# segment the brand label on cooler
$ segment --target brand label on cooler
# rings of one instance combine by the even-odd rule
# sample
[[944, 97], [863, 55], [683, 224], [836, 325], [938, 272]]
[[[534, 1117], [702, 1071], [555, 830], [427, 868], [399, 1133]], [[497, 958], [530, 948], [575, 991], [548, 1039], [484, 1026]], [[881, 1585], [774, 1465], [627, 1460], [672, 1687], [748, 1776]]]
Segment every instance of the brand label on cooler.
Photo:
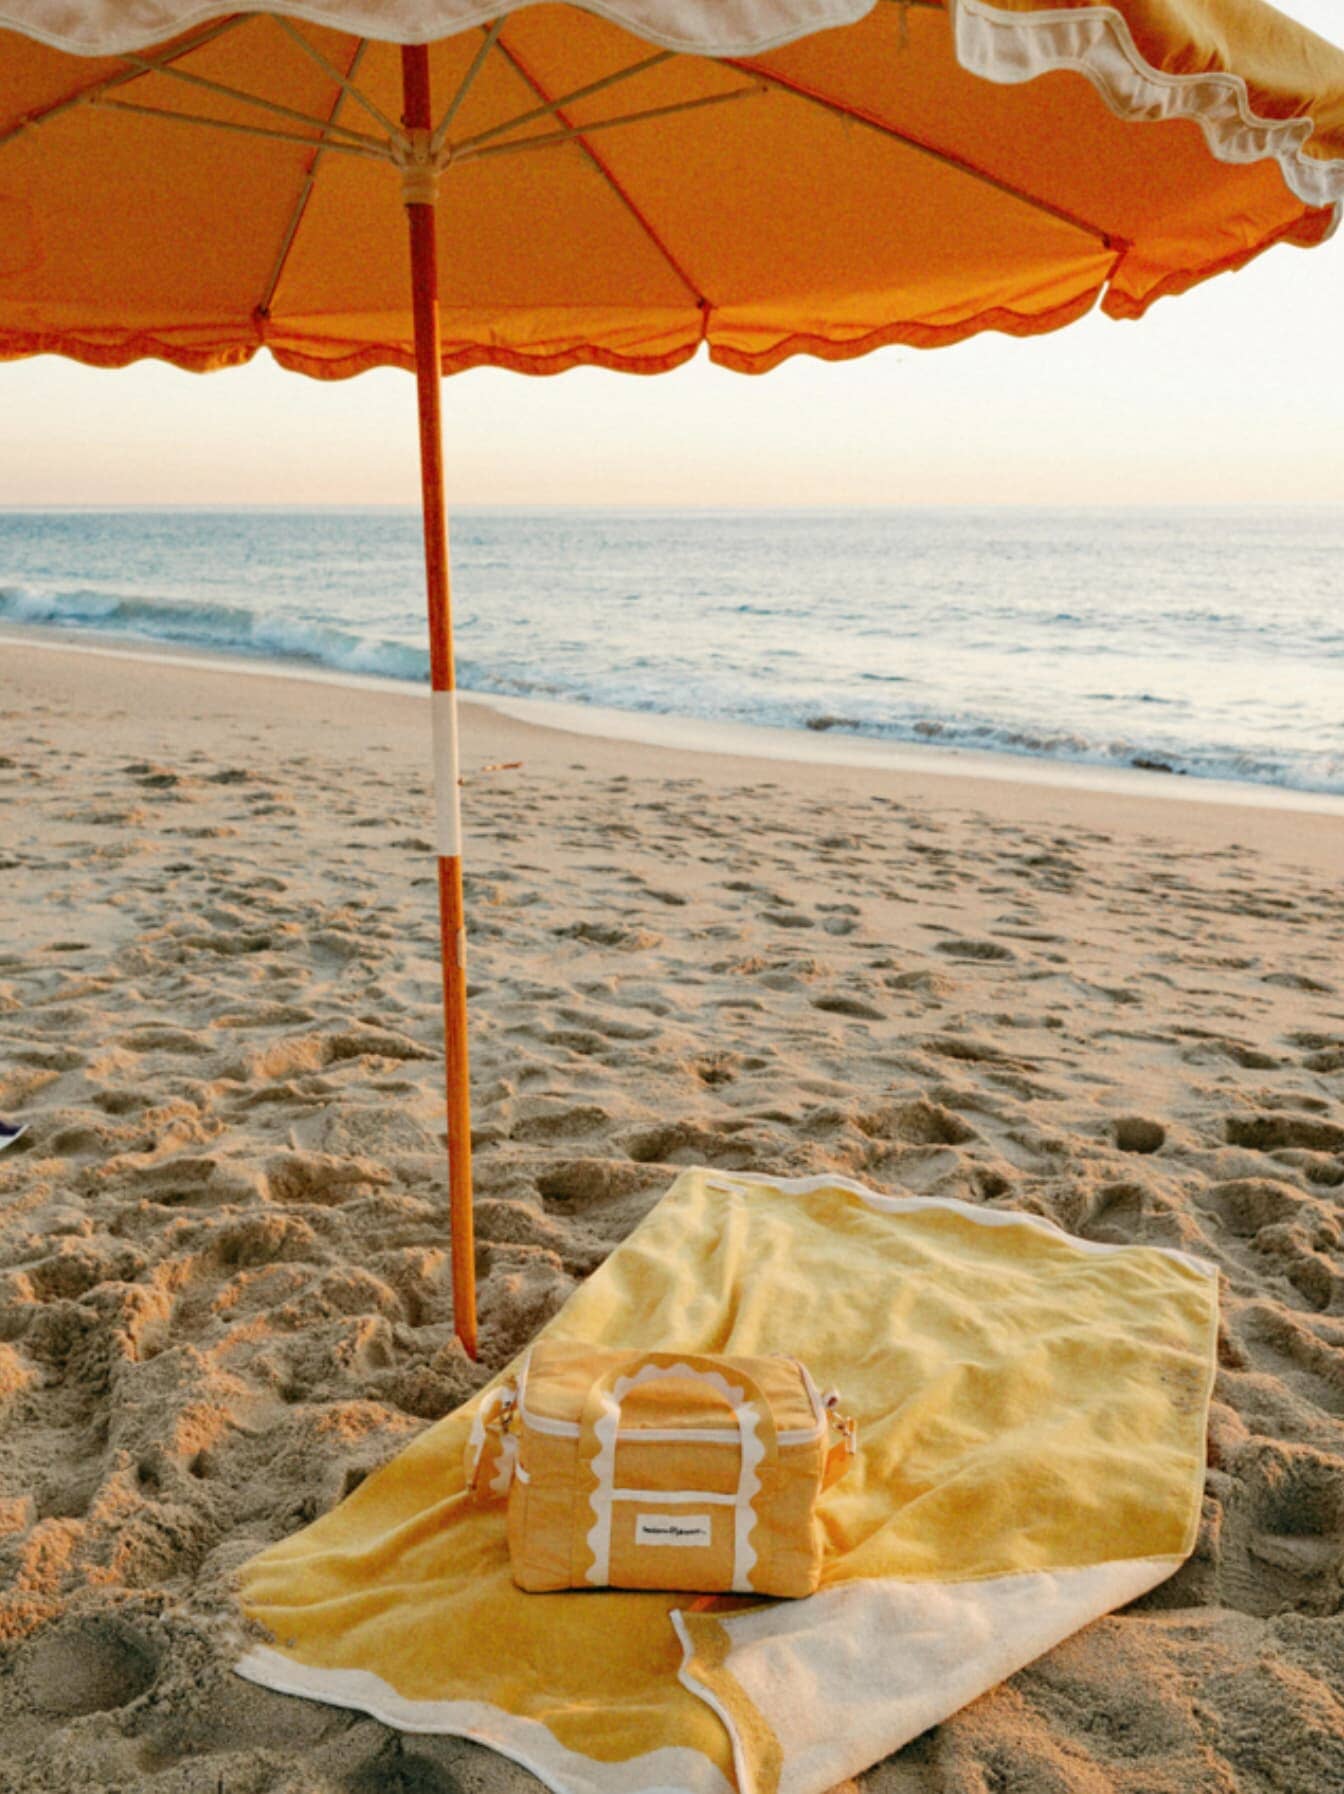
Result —
[[636, 1518], [635, 1541], [636, 1545], [683, 1546], [707, 1547], [712, 1543], [711, 1517], [707, 1515], [670, 1515], [641, 1515]]

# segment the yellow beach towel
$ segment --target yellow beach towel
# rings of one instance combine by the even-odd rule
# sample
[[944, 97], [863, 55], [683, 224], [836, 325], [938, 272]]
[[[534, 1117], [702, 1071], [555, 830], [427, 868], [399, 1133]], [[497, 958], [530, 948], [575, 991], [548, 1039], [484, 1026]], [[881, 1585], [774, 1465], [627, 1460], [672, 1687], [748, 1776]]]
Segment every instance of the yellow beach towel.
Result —
[[525, 1594], [513, 1585], [500, 1509], [473, 1504], [464, 1491], [463, 1455], [482, 1396], [427, 1431], [330, 1514], [254, 1559], [243, 1572], [244, 1608], [275, 1640], [246, 1654], [239, 1673], [272, 1688], [366, 1711], [403, 1730], [470, 1736], [519, 1762], [561, 1794], [817, 1794], [891, 1752], [1081, 1627], [1164, 1580], [1193, 1549], [1201, 1502], [1206, 1414], [1214, 1367], [1217, 1281], [1212, 1267], [1177, 1250], [1083, 1242], [1035, 1216], [950, 1201], [883, 1196], [843, 1178], [781, 1180], [690, 1170], [552, 1321], [545, 1336], [615, 1346], [802, 1358], [820, 1383], [840, 1386], [862, 1442], [857, 1464], [820, 1501], [828, 1549], [821, 1590], [803, 1601], [769, 1602], [616, 1591]]

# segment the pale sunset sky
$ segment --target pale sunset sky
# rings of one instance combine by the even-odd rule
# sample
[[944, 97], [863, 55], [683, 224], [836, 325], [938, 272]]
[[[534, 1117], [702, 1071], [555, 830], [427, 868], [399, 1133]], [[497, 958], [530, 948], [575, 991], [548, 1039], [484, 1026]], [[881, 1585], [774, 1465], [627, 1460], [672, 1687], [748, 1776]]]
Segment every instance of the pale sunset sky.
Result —
[[[742, 378], [699, 360], [668, 376], [642, 379], [585, 369], [544, 380], [480, 369], [444, 383], [449, 504], [748, 505], [951, 503], [1326, 502], [1344, 501], [1344, 230], [1319, 250], [1274, 249], [1245, 270], [1158, 305], [1140, 324], [1115, 324], [1096, 314], [1059, 333], [1023, 341], [992, 335], [933, 353], [893, 348], [841, 365], [799, 356], [764, 378]], [[201, 378], [148, 362], [113, 374], [46, 357], [0, 367], [0, 505], [410, 503], [418, 498], [413, 381], [391, 369], [328, 384], [283, 373], [263, 355], [246, 368]], [[1279, 0], [1279, 8], [1336, 41], [1344, 41], [1340, 0]]]

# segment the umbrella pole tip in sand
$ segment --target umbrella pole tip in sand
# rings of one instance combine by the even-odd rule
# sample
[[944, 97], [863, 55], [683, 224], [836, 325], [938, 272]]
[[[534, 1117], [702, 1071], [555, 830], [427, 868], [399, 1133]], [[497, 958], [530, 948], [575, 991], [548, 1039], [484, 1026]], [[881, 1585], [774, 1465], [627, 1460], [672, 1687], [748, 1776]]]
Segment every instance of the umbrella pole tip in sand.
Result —
[[477, 1354], [469, 1066], [466, 1001], [466, 939], [462, 875], [458, 738], [443, 464], [440, 389], [441, 370], [436, 237], [436, 181], [429, 144], [432, 127], [428, 53], [424, 45], [402, 47], [404, 123], [414, 146], [424, 145], [424, 159], [414, 161], [403, 171], [403, 193], [409, 225], [431, 677], [436, 793], [436, 830], [445, 1024], [446, 1089], [452, 1278], [456, 1332], [472, 1360]]

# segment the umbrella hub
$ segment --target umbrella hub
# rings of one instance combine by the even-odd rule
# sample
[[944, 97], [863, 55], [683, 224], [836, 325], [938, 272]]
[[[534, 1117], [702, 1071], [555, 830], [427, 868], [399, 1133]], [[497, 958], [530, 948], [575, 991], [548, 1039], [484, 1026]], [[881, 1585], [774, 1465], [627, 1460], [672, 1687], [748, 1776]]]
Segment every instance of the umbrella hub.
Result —
[[408, 206], [416, 204], [433, 205], [437, 202], [439, 178], [447, 159], [440, 148], [436, 148], [431, 129], [415, 127], [407, 130], [392, 141], [389, 147], [394, 161], [400, 171], [403, 203]]

